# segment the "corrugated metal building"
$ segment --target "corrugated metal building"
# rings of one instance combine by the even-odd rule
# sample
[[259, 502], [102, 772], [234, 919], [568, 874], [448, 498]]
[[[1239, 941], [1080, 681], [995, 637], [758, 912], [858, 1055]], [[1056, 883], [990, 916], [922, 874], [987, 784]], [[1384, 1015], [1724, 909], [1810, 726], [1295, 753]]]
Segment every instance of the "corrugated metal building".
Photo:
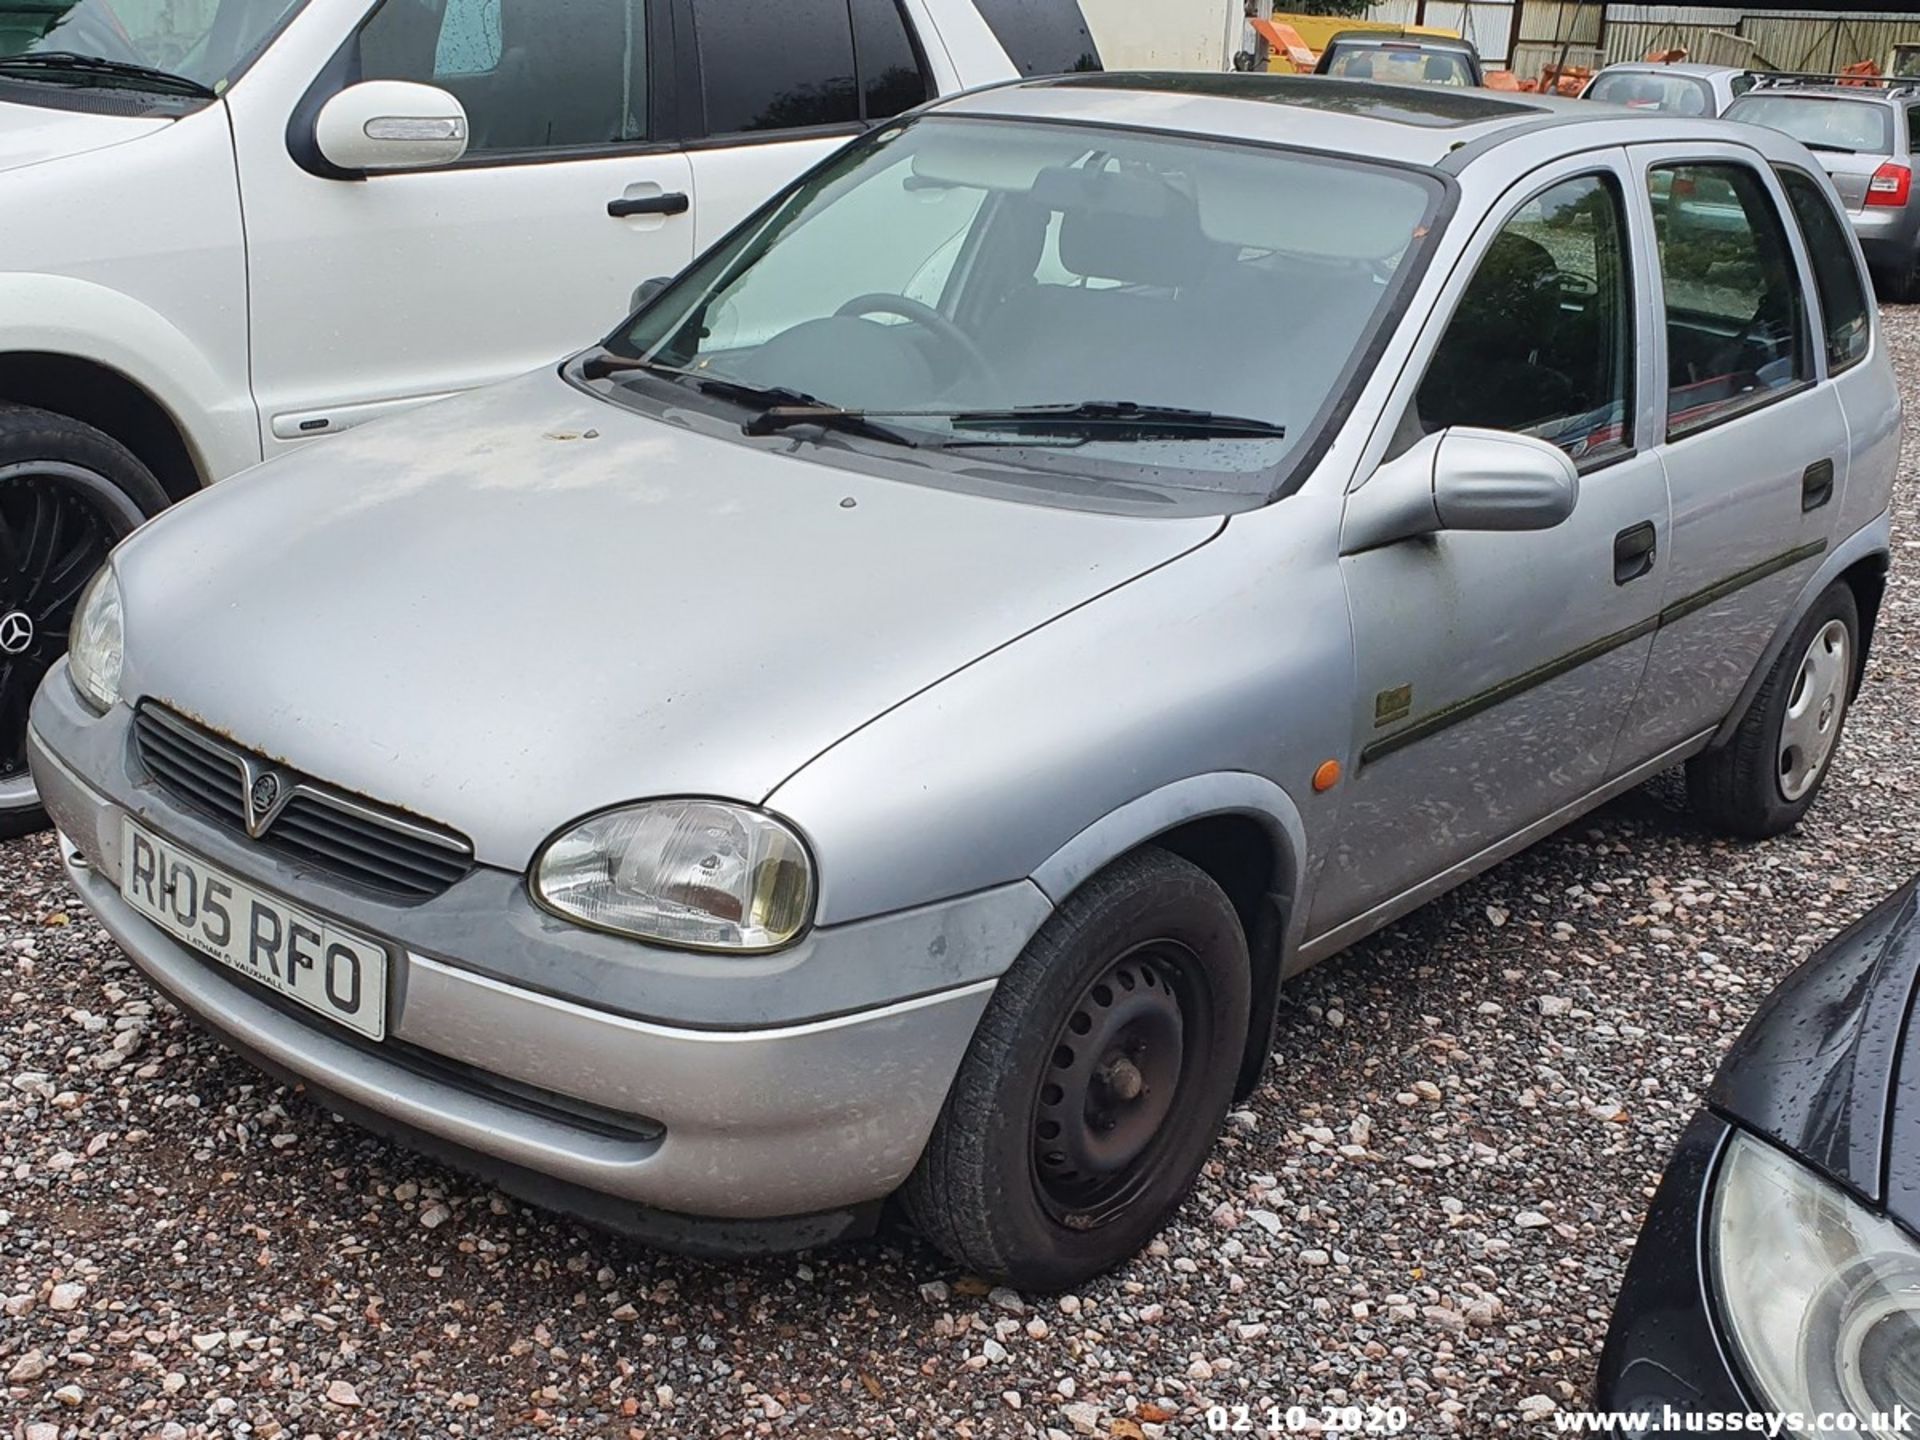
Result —
[[1512, 69], [1528, 75], [1564, 57], [1568, 63], [1589, 66], [1638, 59], [1652, 51], [1681, 48], [1694, 60], [1785, 70], [1833, 71], [1856, 61], [1872, 59], [1884, 67], [1895, 43], [1920, 43], [1920, 15], [1908, 7], [1787, 9], [1780, 6], [1715, 6], [1631, 3], [1598, 3], [1594, 0], [1521, 0], [1512, 49]]

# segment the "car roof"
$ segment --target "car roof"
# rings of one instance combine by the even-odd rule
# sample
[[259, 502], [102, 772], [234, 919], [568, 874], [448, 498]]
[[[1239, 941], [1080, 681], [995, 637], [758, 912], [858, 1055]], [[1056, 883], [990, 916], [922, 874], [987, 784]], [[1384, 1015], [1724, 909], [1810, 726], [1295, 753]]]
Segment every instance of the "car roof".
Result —
[[1549, 128], [1583, 129], [1578, 144], [1569, 136], [1568, 149], [1672, 140], [1726, 140], [1777, 158], [1806, 163], [1801, 147], [1784, 135], [1758, 127], [1546, 95], [1299, 75], [1187, 72], [1107, 72], [1048, 77], [977, 89], [931, 104], [932, 113], [1090, 124], [1156, 130], [1216, 139], [1226, 138], [1459, 171], [1511, 138]]
[[1596, 80], [1601, 74], [1628, 72], [1633, 73], [1674, 73], [1708, 78], [1764, 73], [1751, 71], [1746, 67], [1683, 61], [1669, 62], [1647, 61], [1634, 61], [1607, 65], [1595, 74]]

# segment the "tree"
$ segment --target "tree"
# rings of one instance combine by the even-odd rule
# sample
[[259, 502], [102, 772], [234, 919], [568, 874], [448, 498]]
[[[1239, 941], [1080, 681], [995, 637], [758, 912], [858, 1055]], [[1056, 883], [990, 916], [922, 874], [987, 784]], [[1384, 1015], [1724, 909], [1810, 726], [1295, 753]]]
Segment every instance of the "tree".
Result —
[[1277, 12], [1283, 9], [1296, 13], [1319, 16], [1363, 17], [1379, 0], [1290, 0], [1276, 0], [1275, 8]]

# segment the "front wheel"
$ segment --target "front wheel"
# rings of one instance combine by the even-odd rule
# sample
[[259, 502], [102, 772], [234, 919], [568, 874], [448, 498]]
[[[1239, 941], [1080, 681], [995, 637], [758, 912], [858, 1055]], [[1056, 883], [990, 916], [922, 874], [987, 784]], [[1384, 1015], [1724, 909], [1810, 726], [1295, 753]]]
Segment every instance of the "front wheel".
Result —
[[1056, 911], [1005, 975], [990, 1002], [921, 1161], [901, 1193], [908, 1215], [947, 1256], [981, 1274], [1041, 1292], [1065, 1288], [1111, 1268], [1138, 1252], [1188, 1194], [1215, 1140], [1231, 1097], [1247, 1031], [1250, 1002], [1249, 950], [1233, 903], [1203, 871], [1167, 852], [1149, 847], [1123, 858], [1086, 883]]
[[1788, 641], [1727, 745], [1687, 762], [1687, 783], [1690, 806], [1710, 827], [1734, 837], [1757, 839], [1781, 835], [1796, 825], [1819, 793], [1841, 734], [1858, 667], [1859, 612], [1850, 586], [1838, 581], [1823, 592]]
[[40, 410], [0, 405], [0, 839], [26, 834], [46, 824], [26, 761], [27, 711], [35, 690], [51, 666], [65, 653], [68, 630], [79, 595], [117, 541], [168, 503], [164, 490], [132, 453], [95, 428]]

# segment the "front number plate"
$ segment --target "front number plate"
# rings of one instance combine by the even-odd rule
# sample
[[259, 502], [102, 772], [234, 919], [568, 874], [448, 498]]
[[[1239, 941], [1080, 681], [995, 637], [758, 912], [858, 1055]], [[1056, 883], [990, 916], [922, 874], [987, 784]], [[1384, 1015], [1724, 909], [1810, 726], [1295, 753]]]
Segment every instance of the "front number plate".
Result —
[[377, 1041], [385, 1035], [387, 954], [384, 948], [247, 885], [148, 832], [129, 819], [123, 821], [121, 894], [128, 904], [183, 943], [214, 960], [348, 1028]]

